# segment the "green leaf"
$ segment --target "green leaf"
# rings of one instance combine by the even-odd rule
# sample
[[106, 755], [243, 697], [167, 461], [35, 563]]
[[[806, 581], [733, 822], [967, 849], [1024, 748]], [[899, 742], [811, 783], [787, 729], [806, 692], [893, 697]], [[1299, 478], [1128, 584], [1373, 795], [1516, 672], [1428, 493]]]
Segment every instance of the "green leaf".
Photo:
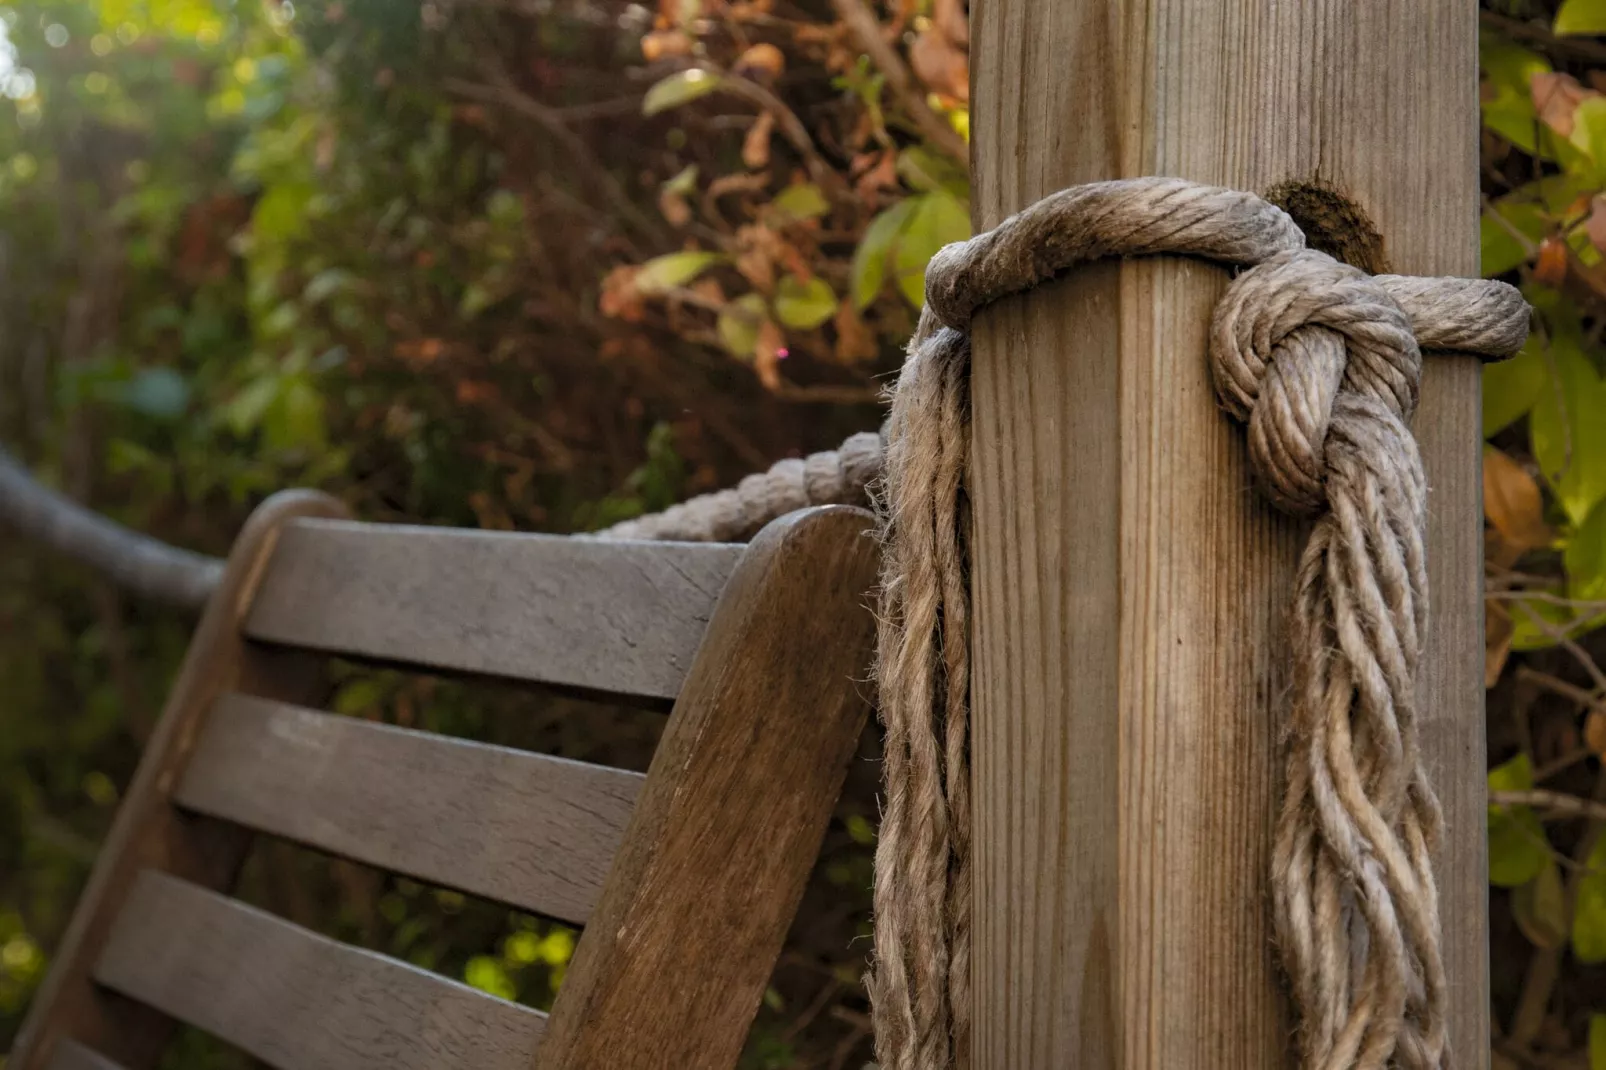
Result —
[[734, 356], [743, 361], [750, 361], [753, 357], [761, 325], [768, 317], [765, 302], [759, 294], [748, 293], [730, 302], [721, 311], [717, 320], [716, 329], [722, 344]]
[[316, 452], [324, 446], [326, 440], [325, 405], [324, 398], [307, 378], [300, 376], [286, 377], [274, 401], [263, 416], [262, 425], [265, 441], [269, 448], [277, 450], [303, 449]]
[[1570, 535], [1564, 554], [1564, 563], [1567, 574], [1569, 597], [1579, 601], [1595, 601], [1606, 600], [1606, 499], [1596, 505], [1582, 524]]
[[1484, 365], [1482, 369], [1483, 404], [1483, 435], [1490, 437], [1529, 413], [1548, 383], [1548, 372], [1538, 348], [1544, 341], [1532, 336], [1519, 354], [1508, 360]]
[[1548, 355], [1555, 368], [1556, 383], [1539, 391], [1529, 419], [1534, 455], [1569, 519], [1580, 525], [1597, 503], [1606, 497], [1606, 384], [1582, 348], [1576, 324], [1554, 319]]
[[1606, 1070], [1606, 1014], [1592, 1014], [1589, 1021], [1588, 1038], [1589, 1070]]
[[968, 211], [964, 203], [947, 192], [937, 190], [913, 199], [917, 205], [900, 240], [894, 257], [898, 287], [908, 301], [917, 308], [924, 305], [924, 283], [926, 266], [933, 255], [945, 245], [968, 238], [970, 233]]
[[1606, 34], [1606, 0], [1565, 0], [1558, 11], [1553, 24], [1553, 32], [1558, 35], [1591, 34], [1595, 35]]
[[1579, 102], [1574, 112], [1574, 125], [1568, 142], [1596, 163], [1606, 162], [1606, 98], [1592, 97]]
[[644, 96], [642, 110], [643, 116], [652, 116], [669, 109], [680, 106], [706, 95], [720, 87], [720, 79], [710, 71], [694, 68], [671, 74], [653, 85]]
[[656, 257], [643, 264], [635, 278], [636, 289], [643, 293], [654, 293], [683, 286], [692, 281], [710, 267], [726, 259], [722, 254], [703, 251], [686, 251]]
[[127, 407], [148, 416], [160, 419], [173, 419], [183, 414], [187, 407], [190, 395], [189, 385], [180, 374], [169, 367], [142, 368], [121, 392], [119, 400]]
[[683, 196], [687, 195], [695, 191], [699, 170], [698, 165], [693, 164], [686, 167], [662, 185], [661, 191], [665, 193]]
[[305, 234], [309, 203], [315, 191], [311, 185], [297, 182], [272, 186], [257, 202], [252, 215], [252, 232], [259, 239], [274, 243], [283, 243]]
[[[1536, 246], [1548, 229], [1546, 214], [1540, 205], [1532, 203], [1508, 204], [1493, 204], [1484, 212], [1480, 220], [1480, 242], [1482, 273], [1487, 277], [1498, 276], [1519, 266], [1527, 261], [1530, 247]], [[1529, 245], [1525, 247], [1511, 232], [1514, 229], [1529, 239]]]
[[[1537, 878], [1551, 858], [1543, 827], [1530, 807], [1491, 806], [1488, 812], [1489, 859], [1490, 883], [1502, 887], [1517, 888]], [[1533, 788], [1532, 766], [1526, 754], [1520, 754], [1488, 772], [1489, 791], [1528, 790]]]
[[810, 183], [801, 183], [790, 186], [775, 197], [769, 207], [779, 223], [784, 224], [819, 218], [829, 212], [831, 206], [817, 185]]
[[1596, 842], [1585, 863], [1586, 872], [1579, 881], [1573, 919], [1572, 944], [1574, 955], [1582, 964], [1606, 963], [1606, 836], [1601, 836]]
[[829, 285], [817, 277], [804, 282], [791, 274], [780, 279], [774, 303], [776, 318], [785, 326], [797, 329], [812, 329], [824, 323], [834, 315], [837, 305], [836, 296]]
[[1513, 916], [1522, 932], [1535, 946], [1543, 948], [1558, 948], [1566, 943], [1568, 936], [1568, 921], [1566, 895], [1559, 868], [1553, 859], [1548, 861], [1535, 879], [1513, 890], [1512, 898]]
[[907, 198], [878, 214], [867, 226], [855, 252], [851, 268], [851, 292], [856, 307], [862, 310], [872, 303], [880, 291], [884, 281], [888, 260], [910, 218], [918, 206], [916, 198]]
[[464, 980], [470, 986], [505, 1000], [514, 1000], [517, 995], [517, 989], [511, 977], [501, 963], [493, 957], [481, 955], [470, 958], [465, 967]]
[[255, 430], [261, 422], [265, 413], [278, 394], [279, 382], [278, 376], [270, 374], [253, 380], [240, 390], [223, 408], [223, 418], [237, 436], [245, 437]]
[[922, 192], [942, 190], [961, 200], [968, 200], [969, 192], [968, 180], [959, 165], [947, 157], [920, 144], [906, 148], [899, 153], [896, 167], [898, 175], [911, 189]]

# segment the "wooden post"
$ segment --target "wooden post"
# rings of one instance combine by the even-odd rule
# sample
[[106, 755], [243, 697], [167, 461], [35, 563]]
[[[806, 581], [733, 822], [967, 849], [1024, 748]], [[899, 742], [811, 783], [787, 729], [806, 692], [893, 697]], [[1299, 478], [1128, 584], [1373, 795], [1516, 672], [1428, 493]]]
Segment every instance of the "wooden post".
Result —
[[[973, 334], [975, 945], [975, 1069], [1292, 1067], [1291, 1021], [1269, 932], [1268, 858], [1282, 765], [1276, 747], [1288, 684], [1283, 626], [1304, 526], [1279, 515], [1252, 489], [1242, 431], [1215, 407], [1204, 354], [1208, 317], [1228, 275], [1205, 263], [1168, 258], [1097, 265], [980, 313]], [[1319, 192], [1300, 197], [1307, 222], [1365, 267], [1424, 274], [1477, 274], [1476, 5], [1457, 0], [973, 0], [972, 30], [975, 226], [982, 229], [1056, 188], [1090, 180], [1158, 173], [1268, 193], [1292, 183], [1327, 186], [1362, 211], [1382, 236], [1381, 250]], [[1431, 483], [1432, 624], [1423, 683], [1425, 746], [1447, 816], [1448, 841], [1437, 864], [1451, 984], [1455, 1066], [1488, 1066], [1478, 367], [1469, 357], [1430, 356], [1416, 428]]]

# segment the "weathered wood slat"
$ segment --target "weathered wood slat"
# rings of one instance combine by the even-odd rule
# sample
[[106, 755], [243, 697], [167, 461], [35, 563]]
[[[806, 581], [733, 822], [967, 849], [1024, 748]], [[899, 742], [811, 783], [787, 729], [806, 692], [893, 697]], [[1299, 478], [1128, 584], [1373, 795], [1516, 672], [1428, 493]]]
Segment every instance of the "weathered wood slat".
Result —
[[194, 1025], [283, 1070], [522, 1070], [530, 1064], [545, 1023], [545, 1015], [395, 960], [333, 941], [226, 897], [152, 870], [138, 876], [94, 970], [96, 981]]
[[292, 523], [281, 537], [244, 629], [251, 638], [321, 651], [631, 695], [672, 699], [678, 692], [707, 625], [712, 608], [742, 550], [732, 545], [617, 542], [536, 535], [319, 521]]
[[615, 867], [558, 995], [536, 1070], [729, 1070], [736, 1062], [814, 861], [869, 706], [866, 675], [875, 627], [867, 604], [876, 573], [876, 543], [866, 535], [872, 520], [864, 510], [835, 507], [782, 517], [759, 533], [732, 579], [657, 751]]
[[583, 923], [593, 908], [622, 837], [643, 778], [641, 774], [402, 729], [236, 694], [217, 701], [174, 798], [180, 805], [377, 866], [571, 922]]
[[94, 1051], [74, 1041], [64, 1040], [57, 1044], [48, 1065], [48, 1070], [123, 1070], [118, 1064]]
[[231, 886], [252, 840], [248, 831], [231, 823], [183, 815], [171, 805], [170, 791], [183, 770], [214, 699], [226, 691], [241, 690], [297, 702], [315, 701], [322, 694], [321, 657], [245, 642], [237, 624], [250, 605], [266, 561], [284, 524], [292, 517], [345, 515], [343, 507], [328, 495], [282, 491], [258, 507], [235, 542], [221, 581], [196, 631], [157, 728], [148, 743], [73, 918], [57, 948], [47, 977], [35, 996], [6, 1070], [41, 1070], [68, 1039], [79, 1041], [129, 1070], [150, 1070], [157, 1066], [173, 1025], [164, 1015], [93, 984], [89, 974], [137, 872], [146, 868], [160, 869], [198, 884], [221, 888]]

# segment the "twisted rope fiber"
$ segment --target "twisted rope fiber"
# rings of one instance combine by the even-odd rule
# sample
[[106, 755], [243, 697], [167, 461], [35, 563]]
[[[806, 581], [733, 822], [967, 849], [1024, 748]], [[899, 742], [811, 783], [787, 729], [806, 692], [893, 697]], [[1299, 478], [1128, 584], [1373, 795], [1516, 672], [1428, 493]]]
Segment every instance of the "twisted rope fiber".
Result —
[[[1304, 1070], [1447, 1068], [1447, 991], [1431, 855], [1442, 825], [1437, 800], [1422, 766], [1414, 685], [1426, 623], [1425, 477], [1409, 424], [1418, 396], [1422, 345], [1503, 358], [1519, 349], [1527, 333], [1529, 309], [1514, 289], [1489, 281], [1366, 275], [1309, 249], [1291, 218], [1252, 194], [1151, 177], [1081, 186], [1055, 193], [984, 234], [941, 250], [927, 270], [927, 303], [898, 383], [885, 435], [883, 510], [885, 553], [878, 660], [880, 715], [885, 727], [884, 810], [875, 863], [876, 961], [868, 979], [883, 1070], [938, 1070], [968, 1063], [970, 866], [968, 576], [964, 477], [968, 462], [968, 325], [976, 309], [1089, 260], [1112, 255], [1188, 254], [1245, 266], [1216, 307], [1209, 356], [1219, 401], [1247, 426], [1251, 464], [1269, 499], [1287, 512], [1317, 518], [1299, 563], [1290, 622], [1294, 686], [1285, 743], [1286, 783], [1273, 849], [1272, 898], [1277, 940], [1299, 1014], [1299, 1052]], [[757, 523], [761, 501], [749, 495], [742, 522]], [[669, 537], [702, 529], [683, 513]]]

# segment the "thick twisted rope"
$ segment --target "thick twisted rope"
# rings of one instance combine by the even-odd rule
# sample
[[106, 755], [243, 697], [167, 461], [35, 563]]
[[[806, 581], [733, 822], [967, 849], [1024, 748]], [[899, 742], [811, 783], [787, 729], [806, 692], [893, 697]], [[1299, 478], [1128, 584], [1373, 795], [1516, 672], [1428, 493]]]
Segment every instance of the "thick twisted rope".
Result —
[[[1310, 249], [1285, 213], [1252, 195], [1169, 179], [1140, 179], [1080, 186], [1049, 196], [985, 234], [941, 250], [927, 270], [927, 303], [899, 381], [886, 431], [883, 519], [886, 546], [878, 656], [880, 715], [886, 731], [885, 804], [875, 864], [876, 962], [870, 979], [879, 1061], [884, 1070], [934, 1070], [968, 1063], [970, 864], [968, 587], [964, 482], [968, 443], [969, 322], [976, 309], [1091, 259], [1111, 255], [1190, 254], [1244, 267], [1216, 309], [1209, 347], [1213, 377], [1222, 406], [1246, 424], [1257, 482], [1280, 508], [1317, 519], [1300, 561], [1290, 628], [1295, 680], [1286, 743], [1287, 781], [1274, 844], [1272, 895], [1278, 943], [1298, 1010], [1301, 1063], [1308, 1070], [1447, 1067], [1447, 991], [1431, 855], [1441, 826], [1437, 801], [1422, 765], [1414, 690], [1426, 623], [1425, 478], [1409, 422], [1417, 401], [1423, 345], [1502, 358], [1526, 338], [1529, 311], [1515, 289], [1490, 281], [1369, 276]], [[693, 501], [669, 533], [680, 538], [700, 529]], [[741, 522], [762, 522], [750, 504]]]

